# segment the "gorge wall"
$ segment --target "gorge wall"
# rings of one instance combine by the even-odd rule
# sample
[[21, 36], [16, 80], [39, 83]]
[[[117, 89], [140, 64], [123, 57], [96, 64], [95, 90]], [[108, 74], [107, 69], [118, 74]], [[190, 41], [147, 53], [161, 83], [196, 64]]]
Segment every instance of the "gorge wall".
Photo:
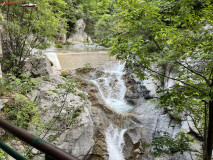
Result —
[[[186, 133], [190, 133], [194, 128], [192, 123], [188, 117], [183, 118], [181, 121], [177, 122], [171, 114], [162, 109], [156, 109], [157, 103], [151, 103], [150, 99], [157, 97], [156, 93], [156, 89], [161, 86], [160, 84], [150, 79], [145, 81], [139, 81], [135, 76], [130, 73], [124, 73], [122, 77], [124, 81], [126, 88], [125, 94], [125, 98], [126, 102], [135, 108], [133, 110], [122, 114], [118, 114], [105, 103], [101, 95], [100, 90], [96, 85], [92, 84], [89, 80], [99, 79], [100, 83], [104, 88], [104, 81], [108, 82], [109, 86], [105, 86], [107, 87], [102, 90], [108, 90], [111, 85], [114, 89], [113, 92], [117, 92], [114, 85], [118, 84], [118, 79], [112, 77], [111, 82], [107, 81], [105, 77], [109, 77], [109, 73], [96, 69], [86, 74], [79, 74], [85, 79], [84, 86], [85, 90], [88, 94], [88, 97], [92, 104], [92, 113], [94, 112], [96, 114], [92, 114], [94, 125], [99, 134], [98, 137], [103, 137], [96, 142], [94, 142], [99, 144], [95, 149], [96, 156], [94, 153], [90, 156], [92, 160], [94, 155], [100, 159], [107, 160], [109, 155], [106, 149], [109, 144], [106, 145], [106, 139], [102, 138], [106, 136], [106, 128], [108, 128], [112, 123], [114, 127], [110, 133], [113, 137], [116, 133], [121, 140], [122, 132], [124, 128], [126, 133], [123, 133], [125, 145], [123, 147], [123, 154], [125, 159], [130, 160], [138, 160], [145, 159], [150, 160], [154, 159], [163, 160], [174, 160], [178, 159], [189, 160], [193, 157], [196, 158], [196, 155], [192, 155], [189, 153], [185, 152], [182, 155], [178, 152], [166, 155], [165, 154], [158, 158], [154, 158], [151, 147], [144, 147], [144, 144], [150, 144], [154, 137], [159, 136], [163, 136], [164, 132], [168, 132], [170, 136], [174, 138], [180, 131], [184, 131]], [[197, 140], [192, 146], [192, 148], [199, 150], [201, 149], [201, 143]], [[168, 87], [174, 84], [174, 82], [170, 80], [165, 80], [165, 87]], [[167, 72], [171, 76], [175, 76], [175, 72]], [[100, 151], [96, 151], [99, 148], [104, 148]], [[118, 135], [116, 129], [120, 131]], [[116, 160], [116, 158], [112, 159], [109, 160]], [[79, 75], [78, 71], [76, 74]], [[102, 147], [99, 145], [102, 144]]]
[[76, 23], [75, 32], [73, 35], [66, 40], [66, 38], [62, 38], [65, 40], [70, 44], [74, 44], [77, 45], [86, 43], [91, 44], [93, 43], [91, 39], [87, 34], [85, 31], [86, 25], [83, 19], [79, 19]]
[[[36, 107], [41, 111], [40, 124], [50, 121], [53, 117], [57, 116], [59, 109], [67, 117], [57, 120], [55, 126], [57, 130], [50, 130], [47, 135], [45, 129], [39, 133], [40, 137], [48, 141], [67, 152], [70, 153], [83, 160], [145, 160], [188, 160], [196, 156], [186, 152], [182, 155], [178, 152], [169, 154], [156, 158], [153, 155], [153, 147], [145, 147], [145, 144], [150, 144], [154, 137], [161, 136], [167, 131], [171, 137], [175, 137], [181, 130], [189, 134], [195, 129], [189, 118], [185, 117], [180, 121], [175, 121], [172, 115], [162, 109], [156, 109], [157, 103], [150, 103], [150, 99], [157, 98], [156, 90], [161, 84], [150, 79], [145, 81], [140, 81], [132, 74], [124, 71], [124, 63], [115, 62], [110, 62], [101, 68], [81, 68], [77, 69], [73, 72], [67, 72], [70, 77], [80, 80], [80, 85], [82, 89], [75, 89], [75, 93], [68, 93], [66, 99], [57, 95], [50, 91], [56, 89], [58, 84], [65, 84], [59, 72], [55, 72], [52, 65], [45, 56], [38, 55], [37, 57], [32, 58], [30, 62], [26, 63], [26, 72], [36, 77], [50, 75], [47, 79], [38, 84], [35, 90], [26, 96], [33, 100], [40, 100]], [[77, 116], [75, 124], [70, 124], [69, 120], [73, 118], [71, 112], [79, 109], [80, 107], [82, 112]], [[34, 155], [33, 160], [43, 160], [43, 154], [33, 148], [32, 153]], [[15, 140], [7, 143], [16, 147], [20, 153], [23, 149], [22, 143]], [[111, 106], [114, 102], [115, 106], [133, 107], [131, 109], [121, 113]], [[197, 140], [196, 143], [192, 144], [192, 148], [201, 150], [201, 143]], [[170, 87], [175, 82], [165, 79], [165, 87]], [[33, 126], [29, 126], [28, 131], [34, 132], [37, 129]], [[175, 76], [175, 73], [167, 71], [167, 75]], [[122, 98], [120, 96], [122, 90]], [[62, 106], [63, 102], [66, 105]]]

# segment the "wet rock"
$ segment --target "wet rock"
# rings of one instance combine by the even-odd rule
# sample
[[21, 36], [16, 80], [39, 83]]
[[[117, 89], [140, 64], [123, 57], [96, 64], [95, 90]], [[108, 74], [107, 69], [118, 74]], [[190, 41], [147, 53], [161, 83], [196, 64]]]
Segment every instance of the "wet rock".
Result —
[[103, 160], [106, 158], [104, 157], [108, 157], [107, 154], [107, 146], [105, 140], [105, 135], [102, 133], [101, 133], [99, 129], [97, 129], [97, 133], [96, 131], [94, 138], [95, 142], [95, 146], [94, 144], [92, 153], [88, 159], [92, 159]]
[[126, 87], [125, 100], [126, 98], [127, 102], [134, 104], [132, 105], [136, 105], [138, 104], [138, 100], [143, 97], [143, 98], [147, 99], [151, 98], [150, 94], [149, 94], [150, 92], [145, 86], [141, 84], [142, 83], [138, 81], [136, 77], [129, 73], [126, 73], [123, 77]]

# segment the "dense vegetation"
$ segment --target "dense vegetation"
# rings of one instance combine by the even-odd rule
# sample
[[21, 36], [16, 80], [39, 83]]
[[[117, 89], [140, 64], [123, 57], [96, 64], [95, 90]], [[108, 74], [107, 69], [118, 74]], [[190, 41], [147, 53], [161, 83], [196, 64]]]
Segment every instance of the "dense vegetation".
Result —
[[[200, 158], [203, 154], [203, 159], [210, 160], [212, 155], [213, 135], [213, 96], [212, 92], [213, 82], [213, 47], [212, 43], [213, 23], [213, 2], [209, 0], [202, 1], [198, 0], [181, 0], [177, 1], [173, 0], [147, 0], [143, 1], [139, 0], [120, 0], [118, 6], [118, 12], [116, 16], [119, 20], [121, 26], [112, 39], [113, 48], [110, 53], [117, 56], [120, 59], [125, 59], [127, 68], [135, 73], [139, 78], [144, 79], [148, 77], [153, 77], [164, 83], [165, 78], [171, 79], [177, 82], [173, 87], [160, 90], [159, 106], [172, 111], [176, 118], [181, 117], [181, 115], [189, 116], [194, 124], [198, 133], [196, 133], [197, 138], [203, 141], [203, 153], [197, 153]], [[186, 152], [187, 148], [186, 145], [179, 145], [177, 143], [187, 142], [188, 141], [178, 141], [170, 140], [167, 136], [161, 139], [157, 138], [153, 143], [159, 145], [154, 149], [159, 153], [166, 151], [174, 152], [174, 150], [182, 150], [182, 146]], [[166, 72], [166, 69], [177, 73], [176, 77], [172, 77]]]
[[[58, 99], [66, 101], [67, 94], [78, 94], [78, 96], [85, 100], [85, 95], [76, 91], [79, 86], [76, 81], [67, 76], [66, 77], [63, 84], [57, 84], [56, 88], [51, 91], [53, 95], [55, 95], [54, 99], [50, 105], [45, 107], [50, 109], [54, 109], [57, 114], [52, 119], [41, 124], [40, 122], [41, 116], [39, 108], [39, 103], [40, 99], [36, 99], [32, 100], [29, 96], [40, 84], [49, 82], [48, 75], [36, 78], [26, 73], [23, 73], [23, 67], [26, 61], [31, 55], [33, 49], [38, 48], [42, 49], [50, 46], [51, 42], [57, 42], [56, 40], [60, 34], [68, 32], [70, 30], [74, 30], [74, 26], [69, 26], [67, 25], [69, 21], [66, 18], [68, 15], [66, 2], [62, 0], [40, 0], [35, 8], [23, 7], [15, 5], [6, 5], [0, 8], [1, 35], [3, 58], [1, 62], [3, 72], [3, 76], [0, 80], [0, 95], [1, 99], [7, 99], [7, 101], [4, 105], [3, 109], [1, 109], [0, 116], [21, 128], [28, 130], [30, 125], [37, 129], [30, 132], [40, 137], [42, 133], [44, 133], [43, 138], [47, 139], [49, 143], [53, 141], [58, 137], [54, 136], [47, 137], [50, 131], [60, 130], [56, 123], [59, 121], [64, 121], [65, 126], [75, 125], [78, 117], [82, 111], [84, 106], [82, 104], [76, 108], [71, 105], [67, 108], [65, 103], [55, 104]], [[30, 159], [36, 155], [31, 155], [30, 151], [33, 149], [23, 143], [25, 148], [21, 153]], [[0, 140], [6, 142], [16, 138], [5, 132], [1, 132], [1, 136]], [[6, 154], [0, 150], [0, 159], [8, 159]], [[66, 113], [62, 113], [62, 110], [66, 110]], [[26, 3], [23, 0], [19, 2]]]
[[[213, 58], [212, 54], [213, 50], [212, 36], [213, 30], [213, 2], [209, 0], [143, 0], [50, 0], [40, 0], [35, 9], [30, 8], [18, 7], [14, 5], [1, 7], [1, 11], [4, 16], [0, 16], [0, 21], [4, 18], [2, 38], [3, 50], [3, 72], [10, 72], [0, 82], [1, 89], [0, 94], [4, 96], [10, 93], [15, 93], [5, 109], [14, 119], [14, 114], [17, 110], [9, 107], [15, 103], [25, 112], [30, 112], [32, 116], [36, 115], [34, 111], [35, 103], [29, 101], [23, 102], [23, 95], [29, 92], [35, 85], [35, 81], [21, 72], [21, 69], [25, 60], [30, 54], [33, 48], [44, 48], [50, 45], [50, 41], [57, 42], [57, 37], [65, 32], [69, 37], [73, 33], [76, 21], [82, 18], [87, 23], [86, 31], [92, 38], [96, 42], [112, 47], [111, 51], [111, 55], [116, 55], [118, 59], [124, 59], [126, 62], [126, 67], [134, 73], [141, 79], [152, 77], [160, 81], [163, 87], [165, 79], [171, 79], [177, 81], [176, 85], [170, 88], [161, 88], [159, 91], [160, 97], [158, 100], [159, 106], [175, 115], [177, 121], [183, 115], [191, 117], [193, 123], [197, 131], [196, 138], [203, 142], [203, 153], [190, 149], [189, 143], [194, 140], [188, 135], [181, 133], [173, 140], [166, 133], [164, 137], [155, 138], [152, 144], [155, 146], [155, 155], [157, 156], [164, 152], [169, 153], [179, 151], [182, 153], [185, 151], [196, 152], [197, 156], [205, 160], [210, 160], [212, 155], [213, 137]], [[171, 77], [165, 70], [176, 71], [176, 77]], [[14, 121], [15, 125], [19, 117], [23, 116], [29, 119], [28, 115], [23, 115], [19, 113]], [[25, 128], [28, 123], [24, 122], [20, 125]], [[24, 85], [26, 80], [28, 85]]]
[[[3, 33], [1, 34], [3, 47], [3, 62], [2, 67], [4, 72], [11, 71], [15, 73], [19, 72], [19, 74], [23, 71], [19, 70], [21, 69], [25, 60], [30, 54], [34, 48], [46, 48], [52, 44], [52, 42], [56, 42], [56, 46], [61, 47], [61, 45], [57, 44], [59, 35], [65, 34], [69, 37], [74, 33], [76, 21], [83, 18], [86, 23], [86, 31], [92, 38], [96, 42], [100, 42], [110, 35], [114, 33], [115, 29], [115, 21], [112, 16], [116, 11], [114, 4], [117, 3], [116, 0], [93, 0], [89, 1], [83, 0], [51, 0], [49, 1], [45, 0], [41, 0], [37, 4], [36, 8], [25, 7], [21, 7], [16, 5], [6, 5], [0, 8], [1, 16], [4, 20], [2, 24]], [[26, 1], [21, 0], [20, 3], [26, 3]], [[4, 19], [2, 16], [4, 14]]]

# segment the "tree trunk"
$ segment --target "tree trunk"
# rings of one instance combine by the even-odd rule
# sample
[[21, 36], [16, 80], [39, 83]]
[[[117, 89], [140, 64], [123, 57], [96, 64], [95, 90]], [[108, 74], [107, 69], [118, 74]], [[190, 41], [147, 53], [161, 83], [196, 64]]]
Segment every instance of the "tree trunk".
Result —
[[213, 101], [210, 101], [209, 104], [209, 118], [208, 129], [207, 142], [207, 146], [206, 151], [205, 160], [211, 160], [212, 155], [213, 139]]

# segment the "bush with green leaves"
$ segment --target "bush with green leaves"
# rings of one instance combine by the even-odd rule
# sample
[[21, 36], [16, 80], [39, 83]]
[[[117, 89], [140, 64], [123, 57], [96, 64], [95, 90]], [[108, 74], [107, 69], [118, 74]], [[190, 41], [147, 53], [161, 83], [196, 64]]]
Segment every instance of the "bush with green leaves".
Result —
[[33, 125], [38, 124], [39, 114], [40, 113], [37, 108], [36, 105], [36, 103], [32, 101], [27, 97], [21, 94], [17, 94], [17, 93], [13, 95], [5, 105], [2, 111], [3, 111], [4, 115], [5, 118], [15, 125], [26, 130], [29, 125]]
[[93, 68], [92, 67], [90, 63], [86, 63], [85, 65], [84, 63], [84, 67], [80, 68], [77, 69], [78, 72], [83, 74], [86, 73], [90, 72]]
[[64, 46], [62, 44], [58, 43], [56, 43], [55, 46], [57, 48], [62, 48]]
[[190, 148], [190, 143], [194, 142], [194, 139], [189, 135], [185, 133], [181, 132], [178, 133], [175, 137], [176, 138], [171, 138], [170, 134], [166, 132], [162, 135], [164, 136], [156, 137], [154, 138], [152, 142], [152, 144], [154, 152], [153, 152], [156, 157], [160, 156], [164, 153], [168, 154], [177, 152], [181, 152], [179, 153], [182, 154], [185, 152], [189, 151], [189, 152], [193, 151], [194, 152], [199, 152]]
[[[67, 32], [64, 29], [61, 24], [65, 24], [66, 20], [63, 15], [64, 15], [64, 9], [66, 8], [66, 4], [64, 0], [40, 0], [35, 8], [27, 7], [18, 7], [15, 5], [10, 5], [7, 7], [1, 7], [1, 11], [3, 15], [5, 15], [4, 21], [2, 23], [3, 30], [1, 36], [3, 52], [3, 62], [2, 70], [5, 72], [9, 72], [11, 68], [16, 67], [17, 70], [12, 73], [17, 74], [21, 74], [21, 70], [24, 64], [24, 61], [31, 55], [32, 49], [37, 48], [42, 48], [47, 47], [49, 43], [54, 41], [59, 34]], [[24, 3], [24, 0], [20, 0], [21, 3]]]
[[0, 159], [3, 160], [8, 160], [7, 155], [4, 151], [0, 149]]
[[116, 27], [116, 20], [112, 15], [108, 14], [104, 14], [97, 22], [95, 25], [95, 36], [96, 36], [98, 41], [100, 42], [106, 40], [107, 40], [108, 36], [113, 35], [111, 34], [115, 33]]
[[[207, 0], [203, 1], [193, 0], [190, 1], [186, 0], [158, 0], [160, 1], [152, 0], [119, 0], [118, 11], [116, 18], [119, 20], [119, 26], [123, 26], [117, 32], [112, 39], [112, 47], [111, 54], [126, 61], [125, 65], [128, 70], [137, 75], [141, 80], [151, 78], [159, 81], [171, 79], [175, 81], [177, 85], [172, 86], [167, 90], [163, 90], [168, 86], [163, 86], [159, 89], [164, 91], [158, 99], [162, 108], [169, 108], [173, 110], [177, 113], [181, 110], [186, 112], [192, 118], [192, 122], [198, 129], [202, 138], [198, 138], [203, 142], [203, 160], [212, 160], [213, 140], [213, 73], [213, 49], [212, 45], [213, 21], [213, 0]], [[166, 74], [161, 72], [163, 63], [170, 73], [170, 67], [177, 75]]]
[[17, 92], [15, 93], [25, 94], [31, 92], [35, 87], [39, 80], [38, 79], [34, 79], [28, 76], [28, 74], [24, 73], [23, 73], [18, 77], [11, 73], [7, 74], [5, 74], [4, 73], [3, 78], [0, 79], [0, 96], [3, 96], [9, 94], [7, 93], [12, 93]]

